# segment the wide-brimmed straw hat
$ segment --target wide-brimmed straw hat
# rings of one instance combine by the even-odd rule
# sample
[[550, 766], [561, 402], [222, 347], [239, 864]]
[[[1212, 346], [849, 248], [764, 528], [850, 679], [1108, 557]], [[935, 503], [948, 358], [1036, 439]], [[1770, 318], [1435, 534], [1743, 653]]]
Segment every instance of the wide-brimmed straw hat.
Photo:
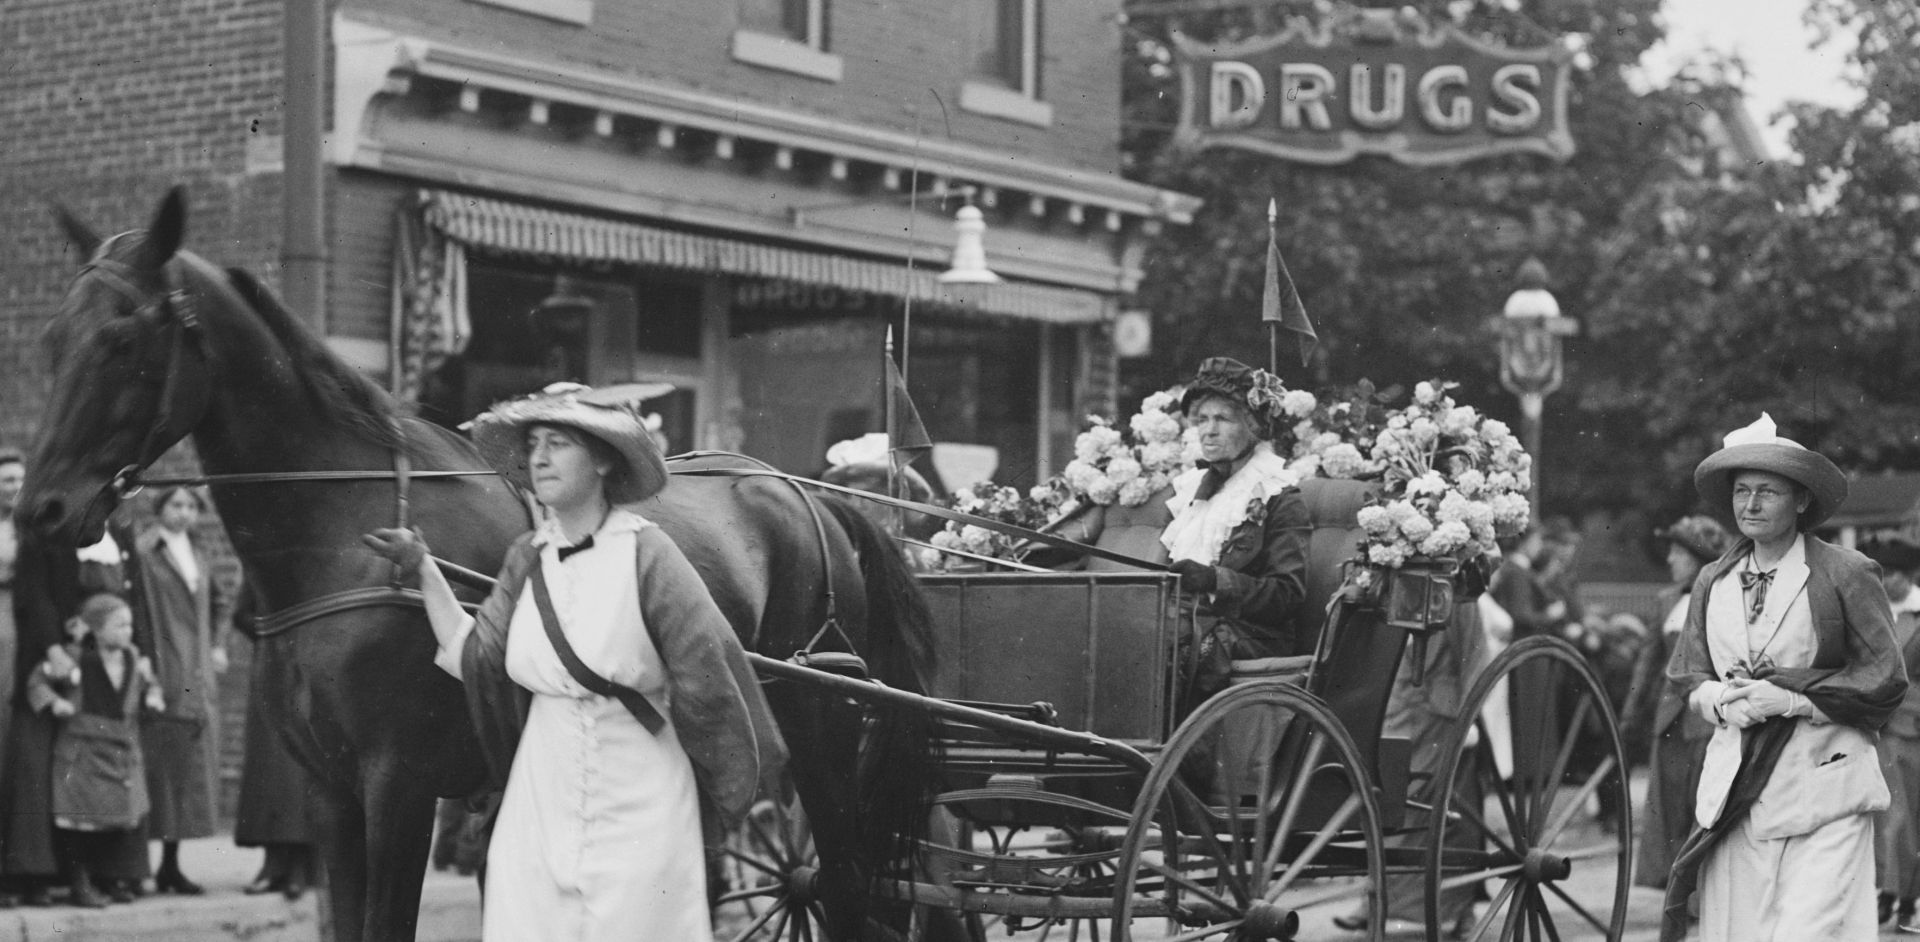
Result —
[[497, 404], [472, 421], [472, 437], [486, 461], [518, 486], [532, 489], [526, 461], [526, 430], [531, 425], [563, 426], [600, 439], [620, 455], [624, 464], [607, 475], [605, 484], [608, 499], [615, 503], [632, 503], [651, 497], [667, 485], [668, 472], [639, 407], [650, 387], [634, 384], [595, 389], [575, 383], [556, 383], [533, 395]]
[[1813, 528], [1831, 516], [1844, 502], [1848, 493], [1848, 480], [1832, 461], [1794, 441], [1778, 435], [1776, 425], [1769, 415], [1764, 412], [1758, 420], [1725, 436], [1722, 448], [1705, 458], [1696, 469], [1694, 476], [1697, 493], [1722, 513], [1730, 513], [1732, 506], [1732, 478], [1740, 470], [1752, 470], [1770, 472], [1797, 482], [1808, 490], [1812, 499], [1807, 509], [1800, 514], [1799, 526], [1802, 531]]

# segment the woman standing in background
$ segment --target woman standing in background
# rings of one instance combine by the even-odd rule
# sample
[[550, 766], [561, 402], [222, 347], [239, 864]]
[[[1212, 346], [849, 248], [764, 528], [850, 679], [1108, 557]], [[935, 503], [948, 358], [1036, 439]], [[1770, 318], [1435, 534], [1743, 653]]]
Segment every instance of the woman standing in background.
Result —
[[1666, 560], [1673, 583], [1660, 594], [1667, 611], [1659, 632], [1647, 640], [1639, 653], [1620, 727], [1630, 743], [1645, 743], [1650, 752], [1648, 791], [1637, 836], [1634, 885], [1662, 888], [1667, 884], [1673, 858], [1693, 826], [1693, 807], [1699, 778], [1701, 757], [1715, 726], [1688, 709], [1685, 694], [1667, 683], [1664, 672], [1678, 635], [1685, 624], [1693, 584], [1702, 568], [1722, 556], [1732, 539], [1724, 527], [1709, 516], [1685, 516], [1655, 535], [1666, 541]]
[[231, 616], [231, 601], [212, 579], [210, 560], [190, 534], [206, 507], [204, 499], [186, 487], [161, 490], [155, 504], [158, 523], [135, 538], [136, 584], [143, 632], [138, 644], [153, 660], [166, 711], [146, 717], [142, 730], [152, 808], [149, 826], [152, 838], [162, 841], [162, 860], [154, 875], [155, 891], [197, 896], [204, 889], [181, 872], [178, 859], [179, 841], [214, 834], [218, 751], [215, 675], [225, 669], [226, 656], [221, 641]]

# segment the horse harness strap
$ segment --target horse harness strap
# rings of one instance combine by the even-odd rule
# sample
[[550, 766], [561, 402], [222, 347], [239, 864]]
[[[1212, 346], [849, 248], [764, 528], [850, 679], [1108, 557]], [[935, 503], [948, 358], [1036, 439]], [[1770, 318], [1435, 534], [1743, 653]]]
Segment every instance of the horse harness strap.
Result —
[[[403, 607], [425, 609], [424, 596], [417, 590], [382, 586], [350, 589], [319, 596], [284, 608], [256, 620], [252, 637], [263, 638], [280, 634], [309, 621], [357, 609], [376, 607]], [[477, 607], [464, 602], [462, 606], [471, 610]]]
[[715, 468], [674, 470], [672, 473], [700, 476], [756, 476], [780, 478], [801, 486], [823, 490], [981, 528], [1022, 540], [1064, 549], [1149, 571], [1159, 572], [1170, 571], [1166, 564], [1152, 562], [1076, 541], [1051, 533], [1035, 530], [964, 512], [800, 477], [771, 469]]

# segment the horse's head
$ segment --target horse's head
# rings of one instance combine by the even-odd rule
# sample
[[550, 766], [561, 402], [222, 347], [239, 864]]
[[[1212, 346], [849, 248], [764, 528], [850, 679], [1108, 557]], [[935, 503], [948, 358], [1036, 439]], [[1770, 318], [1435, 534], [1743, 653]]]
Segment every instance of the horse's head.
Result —
[[181, 286], [188, 274], [185, 262], [176, 258], [185, 230], [186, 208], [182, 191], [176, 187], [163, 201], [148, 229], [101, 239], [63, 209], [56, 212], [65, 231], [85, 258], [45, 336], [45, 351], [54, 380], [27, 462], [27, 482], [19, 501], [21, 519], [48, 538], [85, 545], [99, 539], [108, 517], [140, 471], [188, 433], [206, 411], [209, 377], [202, 329]]

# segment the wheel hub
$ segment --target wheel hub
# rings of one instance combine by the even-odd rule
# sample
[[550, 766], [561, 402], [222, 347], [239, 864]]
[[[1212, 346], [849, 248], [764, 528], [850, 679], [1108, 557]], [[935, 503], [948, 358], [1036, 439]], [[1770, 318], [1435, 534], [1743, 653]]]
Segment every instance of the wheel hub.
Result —
[[820, 875], [817, 867], [802, 865], [794, 868], [789, 874], [786, 881], [788, 895], [793, 904], [801, 906], [817, 901]]
[[1523, 871], [1531, 882], [1538, 884], [1549, 883], [1565, 879], [1571, 874], [1571, 858], [1562, 856], [1538, 849], [1529, 850], [1523, 863]]
[[1251, 904], [1242, 920], [1240, 937], [1251, 939], [1280, 940], [1293, 940], [1298, 932], [1300, 921], [1298, 914], [1293, 910], [1262, 901]]

